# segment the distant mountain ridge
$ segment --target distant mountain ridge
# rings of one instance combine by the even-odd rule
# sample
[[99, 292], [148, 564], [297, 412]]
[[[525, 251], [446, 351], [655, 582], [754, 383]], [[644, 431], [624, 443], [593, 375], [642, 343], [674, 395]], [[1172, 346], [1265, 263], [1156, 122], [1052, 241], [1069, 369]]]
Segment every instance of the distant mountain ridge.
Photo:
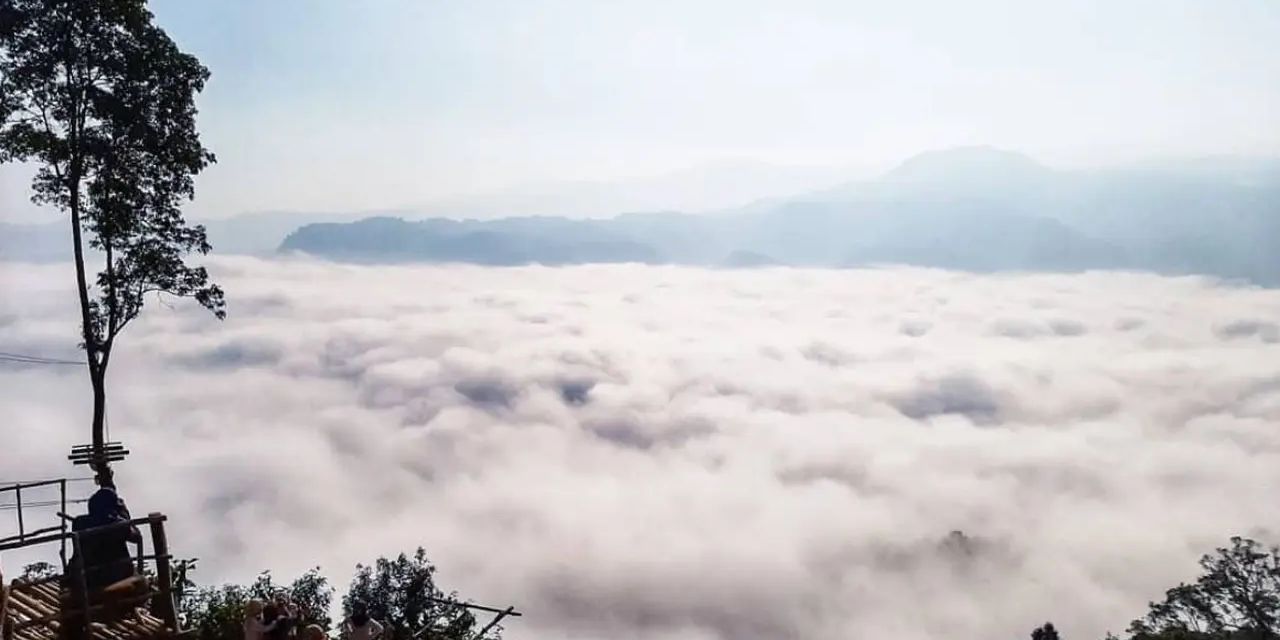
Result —
[[[268, 255], [284, 250], [351, 262], [457, 262], [496, 265], [632, 262], [745, 268], [778, 265], [838, 267], [897, 264], [979, 271], [1066, 271], [1120, 269], [1218, 276], [1280, 287], [1280, 158], [1206, 158], [1118, 168], [1068, 171], [1047, 167], [1022, 154], [988, 147], [967, 147], [918, 154], [877, 179], [857, 181], [710, 214], [671, 212], [624, 213], [610, 218], [524, 216], [479, 220], [445, 218], [413, 219], [411, 212], [377, 214], [269, 212], [205, 221], [215, 252]], [[0, 225], [0, 260], [65, 260], [70, 251], [64, 221], [43, 225]]]
[[1024, 155], [987, 147], [970, 147], [920, 154], [877, 180], [853, 183], [722, 214], [642, 213], [590, 220], [553, 217], [516, 217], [493, 220], [432, 219], [413, 221], [381, 217], [346, 223], [304, 225], [285, 238], [280, 248], [334, 259], [367, 262], [397, 261], [462, 262], [495, 265], [630, 262], [744, 267], [777, 264], [841, 267], [880, 264], [902, 264], [978, 271], [1131, 269], [1244, 278], [1267, 285], [1280, 285], [1280, 162], [1273, 159], [1216, 161], [1093, 171], [1057, 171]]

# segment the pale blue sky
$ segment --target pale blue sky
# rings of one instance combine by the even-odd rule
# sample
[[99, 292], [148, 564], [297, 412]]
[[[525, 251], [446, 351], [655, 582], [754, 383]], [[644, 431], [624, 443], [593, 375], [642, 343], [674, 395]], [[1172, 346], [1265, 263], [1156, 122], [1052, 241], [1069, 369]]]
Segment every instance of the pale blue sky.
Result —
[[[152, 7], [169, 34], [212, 69], [213, 77], [202, 99], [201, 130], [221, 162], [202, 177], [194, 215], [215, 216], [264, 209], [336, 210], [418, 206], [451, 194], [493, 191], [529, 183], [616, 179], [733, 161], [875, 170], [923, 150], [962, 144], [990, 144], [1020, 150], [1055, 165], [1113, 164], [1150, 157], [1280, 153], [1280, 3], [1275, 0], [944, 1], [764, 0], [382, 0], [371, 2], [304, 0], [155, 0]], [[26, 218], [20, 171], [0, 169], [0, 217]]]

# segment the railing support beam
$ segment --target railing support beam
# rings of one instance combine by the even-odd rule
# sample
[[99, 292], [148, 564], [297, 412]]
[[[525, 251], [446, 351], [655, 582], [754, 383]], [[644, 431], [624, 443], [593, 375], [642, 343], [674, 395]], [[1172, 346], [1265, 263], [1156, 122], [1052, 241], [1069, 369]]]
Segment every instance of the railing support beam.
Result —
[[176, 607], [173, 591], [173, 576], [164, 524], [165, 518], [161, 513], [151, 513], [148, 517], [152, 538], [152, 545], [156, 560], [158, 591], [156, 599], [156, 611], [165, 622], [168, 628], [175, 632], [179, 630]]

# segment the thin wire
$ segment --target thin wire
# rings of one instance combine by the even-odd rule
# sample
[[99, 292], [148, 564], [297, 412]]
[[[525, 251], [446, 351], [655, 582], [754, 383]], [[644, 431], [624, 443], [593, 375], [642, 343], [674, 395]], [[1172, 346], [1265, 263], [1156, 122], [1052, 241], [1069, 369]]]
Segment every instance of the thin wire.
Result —
[[16, 358], [29, 359], [34, 360], [54, 362], [73, 362], [80, 365], [80, 361], [75, 361], [58, 358], [50, 358], [52, 357], [6, 352], [0, 352], [0, 355]]
[[14, 353], [4, 352], [0, 352], [0, 361], [16, 362], [34, 364], [63, 365], [84, 365], [87, 363], [76, 361]]
[[8, 480], [0, 481], [0, 489], [4, 488], [4, 485], [29, 484], [34, 484], [48, 482], [56, 482], [60, 480], [64, 480], [67, 482], [86, 482], [95, 479], [91, 476], [87, 476], [83, 477], [68, 478], [44, 480], [16, 480], [10, 481]]
[[[39, 508], [61, 506], [62, 500], [52, 500], [50, 501], [39, 501], [27, 502], [25, 501], [21, 503], [21, 508]], [[12, 510], [18, 508], [19, 503], [5, 503], [0, 505], [0, 510]], [[88, 503], [88, 499], [66, 499], [68, 504]]]
[[85, 363], [73, 362], [54, 362], [34, 360], [29, 360], [0, 356], [0, 362], [5, 362], [18, 364], [37, 365], [54, 365], [77, 366], [85, 366]]

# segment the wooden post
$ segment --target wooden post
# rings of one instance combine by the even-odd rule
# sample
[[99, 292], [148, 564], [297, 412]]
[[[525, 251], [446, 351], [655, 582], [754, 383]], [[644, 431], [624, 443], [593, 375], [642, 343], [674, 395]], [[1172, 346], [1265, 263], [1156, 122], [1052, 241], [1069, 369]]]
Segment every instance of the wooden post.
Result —
[[71, 567], [70, 582], [73, 606], [78, 610], [77, 615], [71, 617], [68, 623], [72, 625], [70, 637], [82, 640], [88, 640], [90, 636], [90, 604], [85, 572], [84, 555], [80, 534], [73, 532], [72, 537], [74, 563]]
[[164, 526], [165, 517], [161, 514], [152, 512], [148, 515], [157, 567], [157, 576], [159, 593], [157, 598], [159, 611], [157, 612], [172, 632], [177, 633], [179, 629], [175, 601], [173, 595], [173, 579], [167, 542]]
[[66, 536], [68, 524], [67, 518], [61, 516], [67, 512], [66, 501], [66, 489], [67, 481], [63, 477], [59, 482], [60, 487], [61, 505], [61, 510], [59, 514], [59, 520], [61, 524], [61, 532], [64, 536], [61, 541], [60, 556], [63, 574], [65, 574], [67, 569]]
[[479, 631], [475, 637], [478, 640], [483, 640], [486, 633], [500, 622], [505, 617], [513, 613], [515, 608], [512, 606], [497, 614], [493, 620]]
[[2, 571], [0, 571], [0, 640], [12, 640], [13, 632], [13, 624], [9, 621], [8, 608], [8, 588], [5, 584]]
[[23, 541], [25, 537], [24, 518], [22, 506], [22, 488], [21, 483], [15, 486], [15, 496], [19, 535], [19, 541]]

